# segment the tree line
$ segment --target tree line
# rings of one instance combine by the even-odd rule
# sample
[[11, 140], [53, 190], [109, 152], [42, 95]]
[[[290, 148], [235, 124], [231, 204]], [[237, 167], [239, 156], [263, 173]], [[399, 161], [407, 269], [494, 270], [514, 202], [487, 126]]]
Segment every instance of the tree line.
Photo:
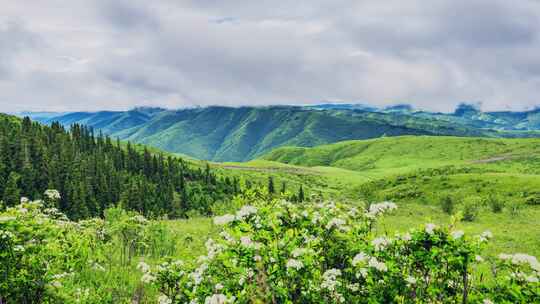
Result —
[[18, 203], [21, 197], [41, 198], [46, 189], [56, 189], [62, 194], [57, 207], [72, 219], [100, 216], [107, 207], [118, 204], [128, 210], [135, 210], [148, 216], [160, 216], [166, 214], [170, 217], [184, 217], [189, 210], [197, 210], [203, 214], [210, 214], [212, 205], [217, 202], [224, 201], [241, 192], [239, 181], [236, 177], [222, 176], [216, 175], [207, 164], [205, 168], [189, 164], [181, 158], [152, 153], [145, 147], [122, 143], [82, 125], [74, 124], [68, 130], [56, 121], [48, 127], [32, 121], [27, 117], [19, 121], [3, 114], [0, 119], [0, 208], [12, 206]]

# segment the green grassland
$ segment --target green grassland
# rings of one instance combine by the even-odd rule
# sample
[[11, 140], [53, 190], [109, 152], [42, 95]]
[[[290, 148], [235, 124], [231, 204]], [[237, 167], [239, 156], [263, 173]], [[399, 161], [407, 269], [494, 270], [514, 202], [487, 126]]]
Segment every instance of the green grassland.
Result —
[[[467, 199], [476, 199], [479, 209], [477, 218], [471, 222], [462, 221], [457, 224], [466, 231], [479, 232], [489, 229], [497, 235], [489, 250], [493, 252], [527, 252], [540, 255], [540, 204], [540, 139], [499, 139], [419, 136], [404, 136], [355, 141], [348, 141], [311, 148], [291, 147], [279, 148], [261, 158], [266, 161], [283, 163], [289, 166], [297, 166], [316, 171], [327, 184], [327, 192], [352, 202], [390, 200], [396, 202], [400, 207], [397, 213], [388, 217], [380, 228], [382, 233], [392, 234], [394, 230], [404, 230], [426, 222], [450, 224], [452, 216], [442, 211], [440, 204], [442, 198], [450, 197], [455, 204], [454, 213], [461, 212]], [[501, 212], [493, 213], [486, 200], [491, 197], [505, 204]]]

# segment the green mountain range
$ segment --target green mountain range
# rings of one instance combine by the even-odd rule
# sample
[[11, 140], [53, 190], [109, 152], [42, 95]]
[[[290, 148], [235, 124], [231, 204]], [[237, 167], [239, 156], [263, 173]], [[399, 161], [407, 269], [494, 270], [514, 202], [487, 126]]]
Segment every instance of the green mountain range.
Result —
[[540, 111], [518, 112], [482, 112], [471, 106], [462, 105], [452, 114], [417, 111], [406, 105], [398, 106], [382, 109], [358, 105], [337, 104], [324, 104], [315, 106], [225, 107], [217, 106], [176, 110], [143, 107], [125, 111], [77, 112], [52, 114], [48, 113], [22, 113], [21, 116], [29, 116], [33, 119], [48, 124], [57, 121], [66, 126], [76, 123], [86, 125], [113, 137], [153, 146], [171, 152], [184, 154], [195, 158], [216, 161], [245, 161], [259, 157], [278, 147], [285, 146], [296, 146], [309, 147], [346, 140], [375, 138], [383, 136], [418, 135], [435, 135], [489, 137], [540, 137]]

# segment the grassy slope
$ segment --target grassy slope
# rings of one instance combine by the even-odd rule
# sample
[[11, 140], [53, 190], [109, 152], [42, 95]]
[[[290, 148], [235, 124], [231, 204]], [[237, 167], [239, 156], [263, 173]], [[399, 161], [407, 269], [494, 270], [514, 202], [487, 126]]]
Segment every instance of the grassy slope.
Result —
[[[423, 136], [419, 137], [405, 136], [361, 141], [350, 141], [310, 148], [284, 147], [263, 156], [264, 161], [285, 163], [289, 166], [305, 166], [306, 170], [314, 170], [326, 177], [329, 188], [341, 189], [340, 193], [354, 200], [369, 197], [374, 200], [393, 200], [402, 206], [396, 214], [389, 217], [379, 228], [381, 233], [392, 233], [396, 230], [406, 230], [421, 223], [432, 222], [441, 224], [450, 223], [450, 216], [441, 211], [439, 204], [441, 197], [449, 194], [456, 203], [456, 210], [460, 210], [462, 201], [469, 197], [485, 198], [491, 195], [500, 198], [507, 206], [502, 213], [492, 213], [488, 206], [481, 206], [478, 219], [471, 223], [462, 222], [458, 225], [466, 231], [479, 232], [490, 228], [497, 236], [489, 249], [493, 252], [513, 252], [520, 251], [540, 255], [540, 223], [537, 219], [540, 214], [540, 206], [527, 206], [523, 204], [527, 197], [540, 191], [540, 139], [490, 139]], [[520, 207], [515, 213], [510, 206]]]
[[443, 137], [421, 136], [401, 136], [359, 141], [348, 141], [311, 148], [287, 147], [277, 149], [262, 157], [262, 159], [310, 167], [319, 166], [328, 166], [363, 172], [370, 176], [383, 176], [389, 173], [400, 173], [422, 168], [430, 168], [451, 165], [460, 165], [493, 157], [515, 157], [540, 152], [540, 139], [502, 139], [480, 138]]

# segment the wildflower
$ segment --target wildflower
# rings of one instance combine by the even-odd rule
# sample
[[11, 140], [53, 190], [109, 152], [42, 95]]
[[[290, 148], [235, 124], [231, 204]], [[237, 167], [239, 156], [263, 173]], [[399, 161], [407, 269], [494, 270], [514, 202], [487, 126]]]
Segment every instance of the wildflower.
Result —
[[303, 248], [297, 248], [292, 251], [291, 255], [295, 258], [299, 257], [307, 253], [310, 250]]
[[494, 304], [494, 302], [492, 302], [492, 301], [488, 299], [484, 299], [483, 302], [483, 304]]
[[408, 277], [404, 280], [408, 283], [407, 285], [409, 286], [414, 285], [418, 282], [417, 281], [414, 277], [410, 276], [406, 276]]
[[16, 219], [16, 217], [10, 216], [0, 216], [0, 223], [2, 223], [14, 220]]
[[13, 249], [14, 251], [18, 252], [22, 252], [26, 249], [21, 245], [15, 245]]
[[204, 272], [207, 270], [208, 266], [206, 263], [202, 263], [198, 268], [193, 271], [190, 275], [196, 285], [200, 284], [202, 281]]
[[352, 265], [355, 266], [366, 261], [369, 257], [369, 256], [362, 252], [360, 252], [354, 257], [352, 261]]
[[408, 233], [406, 233], [402, 235], [398, 235], [396, 236], [397, 238], [407, 242], [411, 240], [412, 238], [411, 234], [407, 232]]
[[51, 189], [49, 189], [45, 191], [44, 194], [46, 196], [50, 199], [53, 200], [59, 200], [61, 198], [60, 194], [57, 190]]
[[20, 199], [20, 203], [23, 204], [29, 202], [29, 199], [26, 197], [21, 197]]
[[141, 282], [144, 283], [150, 283], [154, 281], [155, 281], [156, 278], [154, 276], [149, 273], [144, 273], [142, 277], [141, 278]]
[[148, 221], [144, 216], [140, 215], [136, 215], [131, 218], [136, 222], [140, 224], [144, 224], [148, 223]]
[[224, 288], [224, 287], [221, 283], [217, 283], [215, 286], [216, 291], [217, 290], [220, 290]]
[[52, 281], [51, 284], [51, 286], [58, 288], [61, 288], [62, 287], [62, 283], [58, 281], [54, 280], [56, 281]]
[[243, 276], [241, 276], [238, 282], [238, 284], [242, 286], [245, 282], [245, 277]]
[[360, 269], [359, 270], [357, 274], [356, 273], [357, 278], [361, 276], [361, 277], [366, 278], [368, 273], [368, 270], [366, 268], [362, 268]]
[[322, 276], [323, 281], [321, 284], [321, 289], [326, 289], [330, 291], [334, 291], [338, 285], [342, 284], [336, 279], [341, 275], [341, 271], [338, 269], [329, 269], [323, 273], [323, 278]]
[[356, 292], [360, 289], [360, 285], [358, 283], [355, 283], [347, 285], [347, 288], [352, 291], [355, 292]]
[[211, 260], [212, 259], [218, 254], [220, 253], [223, 247], [219, 244], [215, 243], [212, 239], [208, 239], [205, 245], [207, 249], [207, 258]]
[[536, 257], [521, 253], [518, 253], [513, 255], [503, 254], [499, 254], [499, 258], [503, 260], [509, 260], [514, 264], [516, 265], [521, 264], [529, 264], [530, 267], [534, 270], [538, 272], [540, 272], [540, 264], [536, 258]]
[[256, 214], [257, 210], [257, 208], [253, 206], [248, 205], [244, 205], [236, 214], [236, 219], [241, 220], [242, 220], [249, 216], [253, 214]]
[[101, 265], [99, 263], [95, 262], [94, 264], [93, 262], [92, 269], [99, 271], [105, 271], [105, 268]]
[[484, 260], [480, 255], [476, 255], [475, 257], [475, 261], [480, 263], [481, 262], [485, 261]]
[[252, 239], [248, 236], [242, 236], [240, 239], [240, 241], [241, 245], [247, 248], [254, 248], [256, 249], [260, 247], [260, 244], [251, 240]]
[[390, 244], [390, 242], [387, 238], [383, 237], [378, 237], [380, 238], [377, 238], [372, 241], [372, 245], [374, 246], [376, 251], [380, 251]]
[[137, 266], [137, 270], [138, 268], [141, 272], [146, 273], [150, 272], [150, 266], [143, 261], [140, 261]]
[[464, 234], [465, 233], [461, 230], [456, 230], [458, 231], [453, 231], [451, 234], [452, 238], [455, 240], [460, 239]]
[[479, 236], [481, 242], [484, 242], [492, 238], [493, 237], [492, 233], [488, 230], [486, 231], [484, 231], [480, 236], [480, 238]]
[[214, 224], [219, 225], [225, 225], [235, 220], [235, 216], [230, 214], [226, 214], [222, 216], [218, 216], [214, 218]]
[[254, 256], [254, 261], [256, 262], [260, 262], [262, 259], [263, 258], [259, 255], [255, 255], [257, 256]]
[[333, 228], [334, 227], [339, 228], [337, 229], [342, 229], [346, 223], [346, 221], [340, 218], [333, 218], [327, 223], [326, 228], [328, 230]]
[[426, 233], [430, 234], [431, 235], [432, 235], [434, 231], [437, 227], [435, 224], [429, 223], [425, 225], [425, 229]]
[[374, 268], [378, 270], [378, 271], [385, 272], [388, 270], [387, 267], [384, 262], [379, 262], [375, 257], [371, 257], [369, 261], [368, 266]]
[[297, 270], [301, 270], [299, 269], [303, 268], [303, 263], [301, 261], [294, 259], [289, 259], [286, 265], [287, 269], [291, 269], [292, 268]]
[[380, 202], [382, 203], [371, 204], [367, 213], [368, 218], [373, 218], [388, 211], [391, 211], [397, 209], [397, 205], [395, 203], [391, 202]]
[[206, 297], [205, 302], [205, 304], [220, 304], [231, 303], [234, 301], [234, 297], [229, 299], [228, 297], [223, 294], [215, 294], [210, 297]]
[[165, 295], [164, 296], [163, 294], [158, 297], [158, 304], [172, 304], [172, 300]]
[[230, 234], [225, 231], [221, 231], [223, 232], [220, 232], [220, 236], [228, 242], [234, 242], [235, 240]]

